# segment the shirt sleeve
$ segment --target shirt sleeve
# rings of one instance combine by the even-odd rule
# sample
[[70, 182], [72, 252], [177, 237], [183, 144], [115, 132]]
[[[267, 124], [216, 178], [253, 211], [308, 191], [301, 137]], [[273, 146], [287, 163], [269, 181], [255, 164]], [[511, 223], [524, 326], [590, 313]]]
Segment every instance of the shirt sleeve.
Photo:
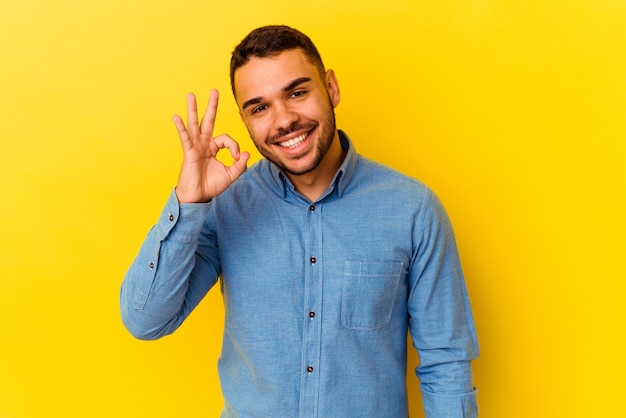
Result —
[[422, 399], [427, 418], [458, 417], [476, 418], [478, 414], [476, 398], [477, 388], [465, 394], [451, 395], [444, 395], [434, 394], [426, 392], [422, 392]]
[[427, 418], [473, 418], [477, 416], [476, 390], [473, 385], [471, 361], [478, 357], [479, 351], [473, 318], [452, 227], [443, 206], [434, 194], [430, 193], [425, 199], [414, 226], [415, 248], [410, 273], [410, 291], [408, 305], [410, 332], [421, 361], [415, 371], [420, 381], [424, 410]]
[[140, 339], [156, 339], [169, 334], [176, 330], [216, 282], [219, 274], [219, 263], [215, 254], [211, 255], [210, 251], [202, 257], [197, 256], [198, 242], [212, 203], [192, 204], [179, 204], [174, 191], [172, 191], [156, 225], [152, 227], [124, 278], [121, 288], [120, 297], [121, 314], [123, 323], [133, 336]]

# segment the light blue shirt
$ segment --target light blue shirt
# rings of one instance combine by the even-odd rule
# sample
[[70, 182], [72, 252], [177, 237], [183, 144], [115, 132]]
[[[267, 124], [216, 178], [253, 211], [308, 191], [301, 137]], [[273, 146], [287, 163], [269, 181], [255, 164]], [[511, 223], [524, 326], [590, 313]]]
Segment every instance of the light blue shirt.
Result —
[[179, 204], [173, 192], [157, 224], [153, 227], [126, 275], [121, 290], [121, 315], [128, 330], [139, 339], [156, 339], [175, 331], [211, 288], [219, 281], [225, 304], [223, 346], [218, 365], [224, 401], [223, 417], [399, 418], [408, 416], [406, 385], [407, 333], [409, 329], [421, 361], [416, 370], [420, 383], [427, 418], [477, 416], [476, 393], [472, 381], [471, 362], [479, 353], [471, 310], [451, 226], [444, 209], [432, 191], [419, 182], [358, 155], [347, 136], [340, 131], [341, 143], [347, 155], [328, 190], [314, 203], [299, 194], [278, 167], [264, 159], [251, 167], [227, 190], [208, 204]]

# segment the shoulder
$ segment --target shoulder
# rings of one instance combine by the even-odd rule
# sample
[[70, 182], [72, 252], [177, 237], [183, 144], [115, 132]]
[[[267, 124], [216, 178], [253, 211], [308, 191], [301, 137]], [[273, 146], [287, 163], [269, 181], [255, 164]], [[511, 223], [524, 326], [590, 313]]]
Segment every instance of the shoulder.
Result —
[[357, 185], [365, 185], [383, 196], [395, 197], [399, 199], [403, 196], [413, 199], [431, 199], [434, 195], [432, 189], [420, 180], [405, 174], [393, 168], [359, 155], [354, 180]]
[[436, 193], [430, 187], [420, 180], [402, 173], [395, 169], [362, 156], [359, 156], [354, 178], [351, 182], [354, 189], [354, 193], [379, 208], [396, 213], [400, 216], [409, 216], [419, 222], [433, 222], [437, 223], [448, 218], [445, 208]]

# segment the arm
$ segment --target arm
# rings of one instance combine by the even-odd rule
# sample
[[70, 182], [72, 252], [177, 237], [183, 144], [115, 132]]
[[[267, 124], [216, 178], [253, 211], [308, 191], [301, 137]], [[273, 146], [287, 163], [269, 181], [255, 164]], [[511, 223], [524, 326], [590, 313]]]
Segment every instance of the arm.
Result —
[[454, 237], [450, 223], [444, 209], [436, 196], [431, 195], [420, 212], [415, 227], [416, 250], [414, 254], [410, 275], [411, 289], [409, 299], [410, 331], [420, 358], [416, 373], [420, 381], [424, 409], [428, 418], [448, 417], [461, 418], [473, 418], [477, 416], [476, 393], [472, 380], [471, 361], [478, 356], [478, 346], [471, 309]]
[[203, 263], [201, 259], [196, 263], [196, 252], [201, 229], [210, 207], [210, 203], [204, 204], [179, 205], [175, 193], [172, 192], [161, 215], [157, 224], [150, 230], [137, 256], [126, 273], [121, 289], [121, 312], [124, 325], [138, 339], [155, 339], [171, 333], [178, 328], [217, 280], [219, 273], [219, 265], [213, 257], [213, 263]]
[[[212, 137], [218, 101], [217, 91], [212, 91], [206, 113], [200, 124], [198, 124], [196, 99], [191, 93], [187, 96], [188, 112], [187, 128], [179, 116], [174, 117], [183, 150], [183, 161], [176, 191], [172, 193], [157, 224], [152, 228], [142, 246], [138, 255], [127, 272], [122, 285], [120, 299], [122, 319], [128, 330], [135, 336], [142, 339], [155, 339], [173, 332], [191, 312], [217, 280], [219, 273], [219, 263], [210, 233], [206, 232], [207, 244], [198, 252], [198, 241], [211, 204], [210, 200], [220, 194], [245, 171], [249, 153], [240, 153], [237, 142], [226, 135]], [[222, 148], [228, 148], [235, 162], [230, 166], [226, 166], [214, 158]]]

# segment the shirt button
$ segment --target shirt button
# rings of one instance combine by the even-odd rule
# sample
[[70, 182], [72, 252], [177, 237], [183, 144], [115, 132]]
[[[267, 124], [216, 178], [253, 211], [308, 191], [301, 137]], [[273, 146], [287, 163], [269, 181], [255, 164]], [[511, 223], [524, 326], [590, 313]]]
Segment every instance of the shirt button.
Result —
[[153, 262], [151, 262], [149, 266], [150, 266], [150, 269], [154, 269], [154, 265], [155, 266]]
[[309, 373], [312, 373], [314, 370], [312, 366], [308, 366], [307, 368], [307, 372]]
[[309, 317], [312, 319], [315, 318], [316, 315], [314, 311], [312, 311], [309, 313]]
[[311, 257], [310, 260], [311, 263], [314, 264], [316, 263], [316, 259], [315, 257]]
[[315, 211], [315, 206], [313, 205], [312, 204], [309, 208], [310, 211]]
[[174, 216], [171, 214], [169, 214], [169, 221], [173, 221], [174, 220]]

